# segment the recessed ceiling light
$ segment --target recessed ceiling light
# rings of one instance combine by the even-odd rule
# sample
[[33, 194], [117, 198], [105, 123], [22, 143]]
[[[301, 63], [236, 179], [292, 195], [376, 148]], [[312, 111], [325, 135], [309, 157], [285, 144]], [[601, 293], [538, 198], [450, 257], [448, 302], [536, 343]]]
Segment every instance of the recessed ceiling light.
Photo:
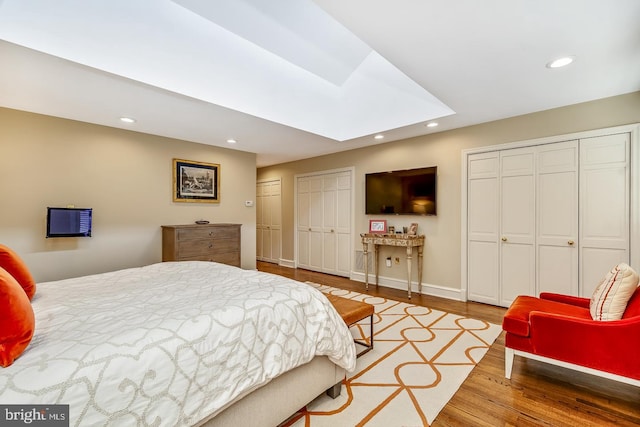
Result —
[[227, 139], [227, 141], [226, 142], [230, 144], [234, 144], [238, 142], [234, 139]]
[[120, 121], [127, 123], [135, 123], [136, 121], [135, 119], [128, 117], [120, 117]]
[[379, 140], [383, 139], [384, 137], [384, 135], [380, 134], [378, 134], [374, 136], [374, 139]]
[[558, 68], [563, 67], [568, 65], [574, 61], [574, 57], [568, 56], [556, 59], [546, 64], [547, 69], [548, 68]]
[[431, 128], [439, 126], [438, 125], [438, 123], [436, 122], [431, 122], [426, 125], [426, 126]]

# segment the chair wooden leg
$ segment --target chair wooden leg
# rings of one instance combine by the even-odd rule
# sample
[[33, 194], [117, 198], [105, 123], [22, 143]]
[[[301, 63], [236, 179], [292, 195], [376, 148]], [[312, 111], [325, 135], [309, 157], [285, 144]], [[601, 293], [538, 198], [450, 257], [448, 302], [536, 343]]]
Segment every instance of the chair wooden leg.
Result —
[[505, 347], [505, 377], [508, 379], [512, 378], [511, 377], [513, 364], [515, 353], [513, 349]]

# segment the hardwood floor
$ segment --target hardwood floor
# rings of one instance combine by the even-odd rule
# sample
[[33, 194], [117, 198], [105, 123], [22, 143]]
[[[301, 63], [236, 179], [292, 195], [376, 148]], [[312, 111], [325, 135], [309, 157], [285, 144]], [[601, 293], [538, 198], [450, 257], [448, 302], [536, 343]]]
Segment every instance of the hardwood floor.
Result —
[[[531, 360], [516, 357], [511, 381], [504, 378], [504, 334], [501, 334], [481, 361], [434, 421], [433, 426], [634, 426], [640, 425], [640, 388]], [[375, 295], [484, 320], [500, 325], [506, 309], [479, 303], [454, 301], [425, 295], [414, 295], [410, 301], [404, 291], [370, 285], [368, 294]], [[281, 275], [300, 281], [311, 281], [331, 286], [365, 293], [364, 284], [341, 277], [297, 269], [293, 269], [259, 261], [258, 270]]]

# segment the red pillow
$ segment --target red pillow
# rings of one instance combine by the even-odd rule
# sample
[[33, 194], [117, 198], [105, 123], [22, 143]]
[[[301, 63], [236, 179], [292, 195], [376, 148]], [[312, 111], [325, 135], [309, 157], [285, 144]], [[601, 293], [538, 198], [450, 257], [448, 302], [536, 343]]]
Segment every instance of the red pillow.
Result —
[[0, 366], [6, 367], [12, 364], [16, 358], [22, 354], [32, 339], [35, 327], [35, 320], [34, 313], [29, 300], [19, 283], [4, 269], [0, 267]]
[[24, 290], [30, 300], [32, 299], [36, 291], [36, 283], [26, 265], [20, 257], [10, 248], [4, 245], [0, 244], [0, 267], [4, 268], [9, 274], [11, 274]]

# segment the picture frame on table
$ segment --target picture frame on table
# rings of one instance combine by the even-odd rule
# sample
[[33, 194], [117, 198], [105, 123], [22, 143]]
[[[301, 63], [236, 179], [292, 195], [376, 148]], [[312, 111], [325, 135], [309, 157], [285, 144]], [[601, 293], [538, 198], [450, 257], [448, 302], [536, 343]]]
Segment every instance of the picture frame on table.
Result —
[[369, 223], [369, 233], [386, 234], [387, 232], [387, 220], [370, 220]]
[[409, 228], [408, 235], [412, 235], [413, 236], [417, 235], [418, 225], [418, 223], [412, 223]]
[[219, 188], [220, 184], [220, 164], [209, 163], [179, 159], [173, 159], [173, 202], [220, 203], [220, 197]]

